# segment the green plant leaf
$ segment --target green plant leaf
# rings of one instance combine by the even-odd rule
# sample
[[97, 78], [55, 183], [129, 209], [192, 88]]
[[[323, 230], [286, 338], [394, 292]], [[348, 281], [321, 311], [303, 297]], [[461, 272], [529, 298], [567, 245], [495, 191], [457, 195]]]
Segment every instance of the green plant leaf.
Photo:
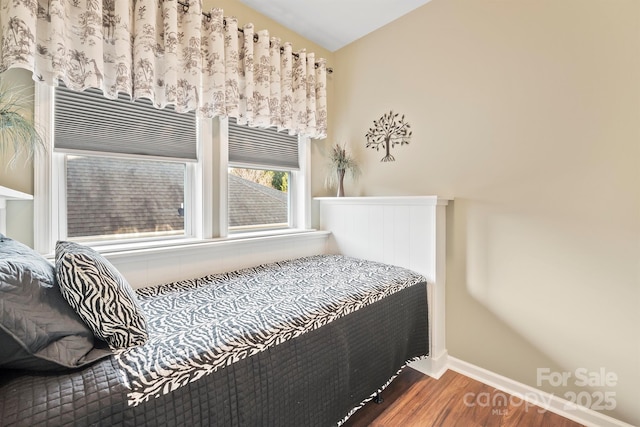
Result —
[[13, 152], [11, 157], [7, 162], [7, 167], [14, 167], [17, 159], [25, 154], [27, 160], [33, 157], [36, 153], [45, 149], [45, 144], [43, 139], [34, 124], [32, 120], [25, 118], [23, 113], [26, 109], [26, 103], [32, 98], [26, 94], [24, 88], [10, 87], [0, 79], [0, 155], [5, 159], [11, 147]]

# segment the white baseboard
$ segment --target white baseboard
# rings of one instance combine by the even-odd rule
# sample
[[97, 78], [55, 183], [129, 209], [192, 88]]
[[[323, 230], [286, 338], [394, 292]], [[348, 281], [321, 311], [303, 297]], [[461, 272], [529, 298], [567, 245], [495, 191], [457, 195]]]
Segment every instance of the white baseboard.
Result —
[[452, 370], [528, 402], [536, 405], [569, 419], [589, 427], [634, 427], [626, 423], [588, 408], [580, 406], [551, 394], [479, 367], [449, 356], [447, 366]]
[[410, 363], [408, 366], [421, 372], [435, 379], [439, 379], [447, 370], [448, 357], [448, 353], [445, 351], [438, 357], [434, 358], [430, 357], [425, 359], [421, 359]]

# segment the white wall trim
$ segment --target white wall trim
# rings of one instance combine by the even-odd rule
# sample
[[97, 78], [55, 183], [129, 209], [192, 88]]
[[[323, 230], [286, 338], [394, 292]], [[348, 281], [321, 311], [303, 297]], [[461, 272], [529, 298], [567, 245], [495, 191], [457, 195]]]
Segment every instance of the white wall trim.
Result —
[[52, 209], [53, 198], [57, 196], [57, 182], [53, 182], [52, 160], [53, 148], [52, 122], [53, 118], [53, 89], [45, 84], [36, 82], [35, 87], [34, 120], [37, 128], [43, 130], [46, 147], [46, 151], [36, 153], [34, 159], [34, 249], [41, 253], [49, 253], [53, 245], [53, 235], [57, 233], [58, 217]]
[[448, 368], [461, 374], [531, 403], [564, 417], [589, 427], [634, 427], [629, 424], [588, 408], [580, 406], [547, 392], [542, 391], [535, 388], [456, 358], [448, 356]]
[[421, 372], [435, 379], [439, 379], [448, 369], [448, 353], [445, 349], [439, 356], [433, 355], [427, 358], [412, 362], [408, 366]]
[[299, 170], [291, 171], [292, 179], [290, 185], [290, 210], [292, 218], [291, 224], [294, 228], [303, 229], [311, 229], [311, 183], [310, 176], [311, 166], [310, 141], [308, 137], [299, 137], [298, 149], [299, 155]]
[[189, 218], [193, 220], [188, 235], [192, 235], [199, 239], [206, 239], [214, 237], [214, 203], [213, 199], [214, 189], [214, 151], [213, 142], [214, 134], [213, 119], [197, 119], [198, 159], [201, 159], [196, 163], [187, 164], [187, 168], [191, 167], [195, 168], [195, 173], [187, 173], [187, 180], [195, 177], [195, 181], [185, 186], [185, 191], [188, 191], [191, 198], [191, 204], [193, 212], [191, 216], [187, 215], [185, 219]]
[[327, 204], [352, 205], [381, 205], [404, 206], [446, 206], [452, 198], [445, 198], [438, 196], [366, 196], [364, 197], [315, 197], [314, 200]]
[[228, 236], [228, 133], [228, 118], [223, 119], [219, 118], [214, 122], [218, 125], [214, 127], [214, 156], [213, 160], [214, 168], [213, 202], [214, 210], [217, 220], [213, 228], [214, 235], [223, 238]]

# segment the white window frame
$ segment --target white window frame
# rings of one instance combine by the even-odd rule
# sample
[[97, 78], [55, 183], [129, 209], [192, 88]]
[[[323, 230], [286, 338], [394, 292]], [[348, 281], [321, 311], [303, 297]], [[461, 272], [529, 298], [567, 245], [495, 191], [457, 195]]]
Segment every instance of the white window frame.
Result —
[[[302, 230], [309, 230], [311, 226], [311, 201], [310, 168], [311, 164], [310, 153], [310, 139], [306, 137], [298, 137], [298, 149], [299, 169], [290, 171], [289, 194], [289, 227], [285, 229], [266, 229], [262, 231], [237, 233], [229, 234], [228, 217], [228, 171], [229, 167], [262, 168], [256, 165], [229, 164], [228, 157], [229, 148], [228, 135], [229, 118], [221, 118], [217, 120], [219, 128], [216, 133], [218, 142], [217, 147], [220, 154], [218, 181], [219, 221], [218, 226], [220, 237], [231, 237], [235, 238], [269, 234], [276, 234]], [[265, 165], [262, 169], [273, 170], [271, 166]]]
[[[160, 238], [145, 242], [103, 242], [96, 249], [110, 253], [161, 246], [171, 247], [211, 240], [237, 239], [268, 235], [274, 235], [311, 230], [310, 140], [305, 137], [298, 137], [300, 170], [291, 171], [290, 194], [290, 227], [286, 229], [276, 229], [250, 233], [236, 233], [229, 237], [228, 228], [228, 118], [211, 119], [197, 120], [198, 163], [187, 163], [187, 177], [185, 181], [185, 199], [189, 198], [192, 208], [189, 218], [185, 218], [185, 238]], [[48, 149], [34, 158], [34, 248], [45, 255], [53, 253], [56, 241], [66, 238], [66, 203], [64, 161], [64, 154], [53, 152], [54, 124], [54, 88], [36, 81], [34, 115], [36, 125], [42, 130]]]

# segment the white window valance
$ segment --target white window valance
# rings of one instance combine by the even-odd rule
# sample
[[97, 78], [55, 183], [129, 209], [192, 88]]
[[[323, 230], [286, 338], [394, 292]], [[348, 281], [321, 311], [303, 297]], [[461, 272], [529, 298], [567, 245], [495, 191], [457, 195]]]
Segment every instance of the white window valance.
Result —
[[175, 1], [128, 0], [80, 1], [52, 0], [45, 2], [26, 0], [0, 0], [0, 29], [2, 36], [0, 71], [17, 67], [32, 70], [34, 79], [55, 86], [60, 80], [70, 89], [80, 91], [89, 88], [101, 89], [106, 97], [114, 99], [120, 94], [127, 94], [131, 99], [148, 98], [158, 109], [172, 104], [177, 112], [196, 111], [200, 117], [235, 117], [239, 123], [255, 127], [274, 127], [281, 131], [316, 138], [325, 138], [327, 125], [326, 61], [305, 50], [293, 52], [291, 44], [270, 36], [267, 30], [255, 31], [252, 23], [239, 28], [236, 18], [224, 17], [221, 8], [203, 12], [200, 1], [193, 1], [186, 10]]

